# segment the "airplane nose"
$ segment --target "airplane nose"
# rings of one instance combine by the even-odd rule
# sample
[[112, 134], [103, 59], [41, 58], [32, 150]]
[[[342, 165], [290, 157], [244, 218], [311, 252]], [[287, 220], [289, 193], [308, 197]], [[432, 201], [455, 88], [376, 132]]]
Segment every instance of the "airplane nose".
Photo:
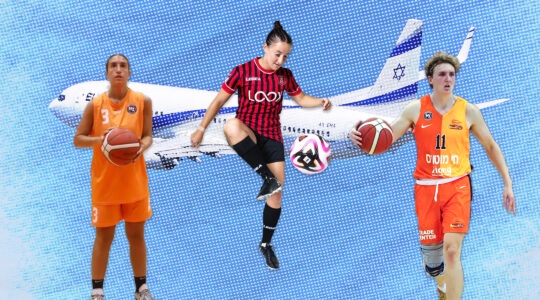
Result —
[[71, 107], [65, 102], [61, 101], [57, 98], [56, 98], [51, 101], [48, 107], [51, 113], [58, 119], [64, 123], [72, 127], [76, 127], [80, 121], [81, 116], [77, 112], [75, 108]]
[[48, 107], [51, 113], [60, 119], [64, 112], [63, 111], [61, 103], [58, 99], [59, 98], [56, 98], [52, 100]]
[[58, 98], [56, 98], [52, 100], [48, 107], [51, 112], [52, 113], [53, 113], [56, 117], [59, 106], [59, 103]]

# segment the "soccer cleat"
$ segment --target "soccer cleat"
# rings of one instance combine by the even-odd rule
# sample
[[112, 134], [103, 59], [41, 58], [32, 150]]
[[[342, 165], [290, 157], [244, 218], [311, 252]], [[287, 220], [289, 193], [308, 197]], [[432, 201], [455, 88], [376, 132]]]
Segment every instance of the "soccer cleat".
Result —
[[270, 269], [275, 270], [279, 268], [279, 262], [273, 250], [273, 246], [269, 244], [265, 243], [261, 243], [259, 247], [259, 250], [264, 257], [266, 262], [266, 264]]
[[257, 200], [261, 201], [280, 191], [281, 191], [282, 187], [278, 180], [274, 177], [266, 177], [263, 182], [262, 186], [259, 193], [257, 197]]
[[135, 300], [154, 300], [154, 299], [150, 294], [149, 290], [146, 285], [147, 284], [143, 284], [139, 290], [139, 292], [136, 292], [135, 295]]

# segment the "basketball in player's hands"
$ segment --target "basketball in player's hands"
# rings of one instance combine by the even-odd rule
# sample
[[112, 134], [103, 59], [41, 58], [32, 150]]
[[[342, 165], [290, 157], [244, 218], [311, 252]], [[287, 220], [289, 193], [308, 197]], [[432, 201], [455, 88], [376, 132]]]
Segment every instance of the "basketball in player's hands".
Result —
[[110, 130], [104, 137], [101, 149], [108, 161], [115, 165], [120, 166], [127, 165], [133, 162], [140, 148], [140, 139], [131, 131], [127, 129], [117, 127]]
[[384, 152], [389, 149], [393, 141], [392, 129], [389, 123], [380, 118], [369, 118], [359, 123], [357, 130], [361, 133], [362, 141], [362, 145], [359, 147], [363, 150], [368, 154], [379, 154]]

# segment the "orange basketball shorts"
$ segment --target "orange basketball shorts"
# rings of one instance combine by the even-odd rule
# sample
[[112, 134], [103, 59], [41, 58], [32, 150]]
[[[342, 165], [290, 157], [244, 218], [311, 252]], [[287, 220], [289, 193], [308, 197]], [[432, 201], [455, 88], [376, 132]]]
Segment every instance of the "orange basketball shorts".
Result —
[[446, 183], [431, 185], [422, 185], [417, 183], [414, 188], [416, 215], [417, 213], [420, 244], [442, 243], [445, 233], [467, 233], [470, 220], [471, 184], [469, 176], [465, 176], [456, 180]]
[[115, 225], [122, 220], [126, 222], [140, 222], [145, 221], [151, 217], [152, 211], [150, 204], [150, 200], [148, 199], [135, 202], [122, 204], [103, 205], [95, 204], [92, 205], [92, 225], [96, 227], [109, 227]]

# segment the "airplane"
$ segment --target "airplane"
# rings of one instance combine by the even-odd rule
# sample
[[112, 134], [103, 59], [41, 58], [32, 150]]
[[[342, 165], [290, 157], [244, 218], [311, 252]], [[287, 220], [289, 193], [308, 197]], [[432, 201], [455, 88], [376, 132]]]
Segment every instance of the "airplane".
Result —
[[[330, 97], [333, 104], [332, 110], [323, 111], [319, 108], [302, 108], [290, 99], [284, 99], [281, 115], [282, 131], [286, 148], [300, 135], [312, 133], [320, 135], [330, 143], [333, 159], [358, 156], [366, 154], [350, 142], [348, 135], [351, 129], [358, 121], [373, 117], [379, 117], [391, 123], [400, 113], [406, 103], [416, 98], [419, 82], [425, 78], [424, 70], [419, 71], [423, 21], [415, 19], [409, 19], [405, 26], [374, 85], [366, 88]], [[201, 155], [219, 158], [223, 155], [236, 154], [226, 141], [222, 129], [223, 124], [230, 118], [235, 117], [238, 101], [236, 94], [232, 95], [208, 127], [201, 144], [199, 148], [191, 148], [190, 135], [196, 129], [208, 106], [218, 92], [133, 82], [129, 82], [129, 87], [150, 97], [153, 102], [153, 145], [143, 154], [148, 168], [159, 169], [173, 169], [185, 158], [202, 163]], [[70, 127], [77, 127], [81, 119], [83, 110], [92, 98], [108, 90], [109, 81], [89, 81], [70, 86], [49, 104], [49, 109], [53, 115]], [[475, 28], [471, 27], [457, 57], [462, 64], [467, 58]], [[401, 145], [412, 140], [412, 134], [407, 134], [393, 145], [388, 151], [394, 151]], [[482, 103], [478, 106], [482, 108], [499, 104], [509, 99], [500, 99]]]

